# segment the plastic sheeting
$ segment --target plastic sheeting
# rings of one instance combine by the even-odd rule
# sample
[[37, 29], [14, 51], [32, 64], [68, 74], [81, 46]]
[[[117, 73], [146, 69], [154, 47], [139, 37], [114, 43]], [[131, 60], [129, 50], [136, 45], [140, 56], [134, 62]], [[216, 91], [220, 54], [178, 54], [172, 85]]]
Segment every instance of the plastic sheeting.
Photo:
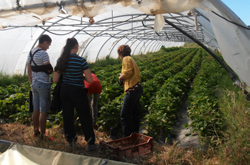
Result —
[[[53, 64], [58, 57], [63, 43], [67, 37], [75, 37], [80, 41], [81, 45], [80, 55], [89, 58], [89, 61], [94, 61], [108, 56], [117, 57], [115, 53], [117, 47], [121, 44], [130, 44], [133, 48], [135, 54], [139, 54], [149, 51], [157, 51], [161, 44], [166, 46], [170, 42], [193, 42], [164, 23], [165, 18], [177, 25], [212, 49], [219, 49], [226, 62], [239, 77], [242, 82], [250, 86], [250, 78], [249, 74], [250, 64], [250, 30], [224, 3], [219, 0], [164, 0], [160, 1], [156, 0], [119, 0], [115, 1], [109, 0], [67, 0], [63, 1], [51, 0], [25, 0], [13, 1], [4, 0], [0, 2], [0, 23], [3, 28], [7, 27], [12, 28], [18, 25], [32, 25], [39, 23], [44, 23], [38, 27], [43, 28], [44, 32], [40, 32], [36, 28], [36, 32], [30, 33], [34, 38], [47, 31], [51, 33], [67, 33], [69, 34], [54, 39], [49, 51]], [[8, 37], [1, 32], [1, 36], [4, 36], [2, 43], [11, 43], [3, 48], [3, 55], [1, 51], [1, 60], [3, 64], [1, 70], [13, 73], [19, 73], [25, 70], [25, 63], [23, 59], [34, 45], [33, 38], [29, 40], [25, 38], [17, 40], [13, 44], [13, 36], [11, 31]], [[87, 17], [91, 18], [94, 17], [95, 23], [91, 26]], [[13, 51], [17, 51], [22, 58], [17, 57]], [[155, 34], [148, 30], [154, 26]], [[20, 42], [22, 46], [12, 49]], [[62, 12], [69, 15], [61, 16]], [[187, 15], [193, 15], [191, 20]], [[81, 16], [76, 18], [70, 15]], [[58, 41], [57, 46], [52, 45]], [[150, 15], [146, 17], [144, 13]], [[77, 27], [73, 25], [77, 23]], [[145, 36], [142, 35], [143, 30]], [[12, 67], [8, 64], [12, 63]], [[66, 24], [71, 26], [66, 27]], [[4, 50], [9, 49], [9, 51]]]
[[[208, 11], [207, 13], [210, 20], [211, 20], [211, 24], [223, 57], [226, 62], [234, 71], [239, 77], [241, 81], [246, 83], [249, 89], [250, 83], [250, 45], [249, 47], [250, 39], [250, 29], [242, 28], [245, 27], [238, 26], [229, 22], [226, 20], [221, 18], [216, 15], [211, 11]], [[239, 24], [240, 25], [244, 25], [244, 23], [226, 6], [221, 2], [220, 5], [214, 4], [217, 10], [220, 11], [223, 16], [229, 16], [230, 20]], [[250, 91], [250, 89], [246, 90]]]
[[121, 162], [99, 158], [81, 155], [74, 154], [58, 151], [53, 150], [45, 149], [29, 146], [12, 143], [9, 149], [8, 149], [4, 152], [1, 154], [0, 152], [0, 164], [3, 165], [72, 165], [70, 164], [75, 165], [75, 164], [80, 165], [104, 165], [102, 164], [109, 165], [130, 165], [130, 163]]
[[[39, 35], [44, 34], [48, 34], [52, 39], [52, 43], [50, 47], [47, 51], [49, 55], [52, 66], [55, 66], [57, 60], [65, 43], [67, 38], [74, 37], [79, 41], [79, 49], [78, 54], [86, 58], [88, 62], [95, 62], [96, 60], [103, 59], [107, 56], [114, 58], [118, 58], [117, 49], [121, 44], [127, 44], [131, 46], [132, 52], [135, 55], [144, 54], [148, 52], [154, 52], [159, 50], [163, 46], [168, 47], [183, 46], [185, 42], [174, 42], [174, 40], [160, 40], [160, 36], [154, 33], [152, 29], [146, 28], [142, 26], [141, 19], [145, 18], [145, 15], [132, 8], [127, 8], [125, 9], [115, 10], [96, 16], [96, 23], [91, 26], [87, 23], [89, 18], [82, 18], [74, 16], [64, 15], [60, 15], [52, 19], [46, 23], [46, 26], [40, 26], [44, 29], [37, 27], [8, 28], [0, 31], [0, 69], [3, 73], [10, 74], [25, 74], [27, 56], [32, 48], [36, 46]], [[126, 15], [130, 12], [137, 14], [140, 14], [137, 17], [132, 15]], [[121, 21], [124, 19], [129, 19], [133, 22], [131, 23]], [[113, 27], [111, 23], [112, 19], [114, 22]], [[145, 22], [150, 25], [150, 21]], [[151, 20], [152, 24], [153, 20]]]

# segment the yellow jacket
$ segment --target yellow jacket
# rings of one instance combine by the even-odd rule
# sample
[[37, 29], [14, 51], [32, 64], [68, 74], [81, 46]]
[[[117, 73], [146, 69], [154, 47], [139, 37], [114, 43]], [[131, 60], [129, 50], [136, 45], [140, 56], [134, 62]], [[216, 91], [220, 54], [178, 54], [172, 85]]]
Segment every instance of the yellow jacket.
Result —
[[134, 59], [130, 56], [125, 56], [122, 61], [122, 73], [124, 76], [125, 77], [124, 82], [124, 92], [129, 88], [133, 86], [137, 83], [141, 81], [141, 78], [139, 69]]

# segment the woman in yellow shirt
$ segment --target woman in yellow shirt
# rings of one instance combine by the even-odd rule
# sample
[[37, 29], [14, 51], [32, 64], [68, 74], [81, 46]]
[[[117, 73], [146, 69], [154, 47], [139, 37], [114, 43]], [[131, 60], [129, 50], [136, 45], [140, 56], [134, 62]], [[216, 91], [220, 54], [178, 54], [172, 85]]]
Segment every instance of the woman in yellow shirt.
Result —
[[132, 133], [135, 132], [139, 133], [140, 119], [140, 99], [142, 95], [143, 91], [143, 89], [140, 82], [141, 80], [140, 72], [138, 67], [134, 59], [130, 56], [131, 51], [130, 47], [127, 45], [121, 45], [118, 49], [118, 54], [122, 61], [122, 72], [120, 76], [119, 75], [119, 80], [123, 80], [124, 85], [124, 89], [125, 95], [123, 105], [121, 111], [121, 124], [124, 136], [128, 136]]

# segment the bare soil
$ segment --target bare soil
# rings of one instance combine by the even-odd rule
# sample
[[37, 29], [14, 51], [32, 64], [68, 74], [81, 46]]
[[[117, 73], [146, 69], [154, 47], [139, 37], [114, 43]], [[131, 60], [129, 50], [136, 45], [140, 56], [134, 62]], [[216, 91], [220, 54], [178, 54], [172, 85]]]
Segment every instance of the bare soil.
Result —
[[[78, 140], [74, 147], [70, 147], [64, 137], [63, 128], [58, 127], [54, 128], [47, 129], [47, 136], [56, 138], [52, 141], [46, 140], [42, 140], [37, 137], [33, 137], [33, 127], [31, 126], [24, 125], [17, 123], [9, 123], [7, 124], [0, 124], [0, 139], [24, 145], [32, 146], [42, 148], [49, 149], [66, 152], [70, 153], [79, 154], [87, 156], [103, 158], [114, 160], [118, 160], [116, 156], [111, 156], [104, 151], [100, 149], [93, 151], [87, 151], [87, 143], [84, 138], [84, 135], [78, 133]], [[164, 148], [160, 143], [154, 142], [153, 152], [149, 154], [129, 159], [125, 158], [118, 161], [140, 164], [152, 164], [155, 159], [155, 153], [158, 153], [164, 150]], [[97, 145], [102, 141], [108, 142], [116, 139], [113, 139], [105, 133], [95, 130], [96, 140]]]

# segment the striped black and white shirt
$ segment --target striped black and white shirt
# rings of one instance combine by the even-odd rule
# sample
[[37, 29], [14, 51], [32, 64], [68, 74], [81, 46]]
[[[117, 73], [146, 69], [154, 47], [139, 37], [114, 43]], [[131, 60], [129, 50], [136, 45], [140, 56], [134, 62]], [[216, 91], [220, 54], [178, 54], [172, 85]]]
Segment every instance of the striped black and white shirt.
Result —
[[[44, 65], [44, 63], [46, 63], [50, 61], [49, 57], [47, 52], [43, 50], [39, 47], [37, 47], [31, 50], [32, 56], [33, 54], [36, 50], [40, 49], [39, 51], [34, 54], [33, 59], [38, 66]], [[51, 79], [49, 75], [44, 72], [32, 72], [32, 81], [36, 80], [44, 83], [51, 83]], [[27, 62], [30, 63], [31, 57], [30, 59], [30, 55], [29, 53]], [[32, 60], [31, 65], [31, 66], [35, 66], [35, 65]]]
[[83, 76], [83, 74], [84, 70], [89, 69], [89, 67], [87, 61], [86, 62], [85, 58], [81, 57], [76, 54], [71, 54], [66, 68], [64, 72], [63, 73], [63, 81], [64, 83], [80, 87], [84, 87]]

